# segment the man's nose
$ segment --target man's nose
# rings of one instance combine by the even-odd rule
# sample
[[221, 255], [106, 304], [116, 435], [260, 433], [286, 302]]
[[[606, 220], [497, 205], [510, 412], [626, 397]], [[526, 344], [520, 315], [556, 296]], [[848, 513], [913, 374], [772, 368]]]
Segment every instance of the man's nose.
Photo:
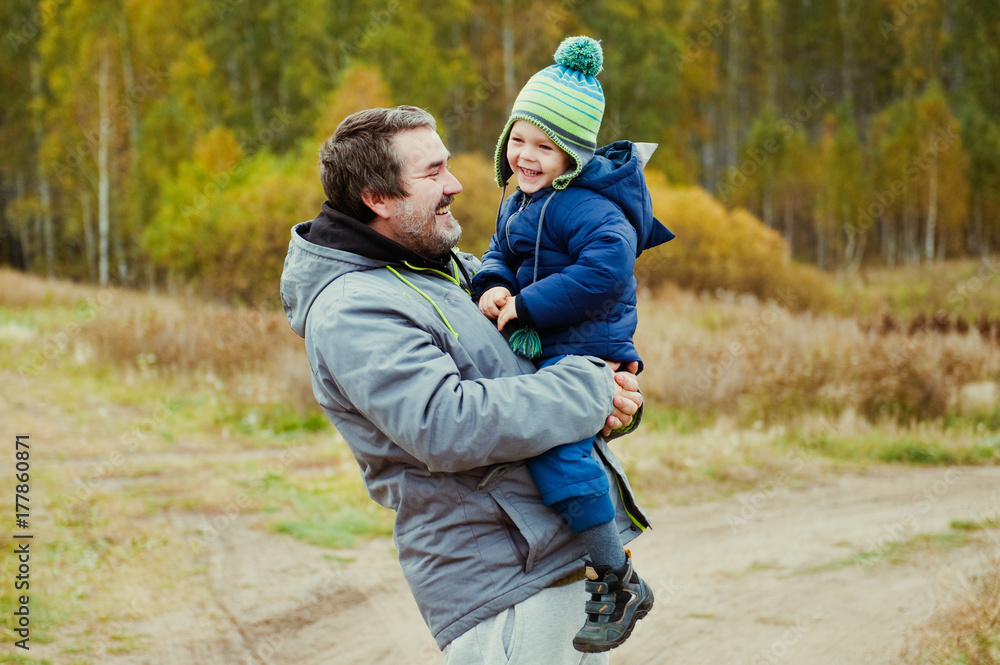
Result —
[[451, 171], [446, 171], [449, 179], [445, 182], [444, 191], [445, 194], [452, 195], [459, 193], [464, 189], [461, 183]]

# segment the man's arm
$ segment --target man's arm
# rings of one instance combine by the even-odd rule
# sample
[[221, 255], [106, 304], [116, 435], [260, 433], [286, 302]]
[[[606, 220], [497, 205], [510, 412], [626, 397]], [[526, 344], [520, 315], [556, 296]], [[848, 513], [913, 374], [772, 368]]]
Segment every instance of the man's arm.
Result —
[[350, 404], [398, 446], [436, 472], [457, 472], [491, 464], [527, 459], [557, 445], [580, 440], [601, 430], [612, 411], [612, 399], [621, 389], [606, 363], [574, 355], [534, 374], [491, 379], [462, 380], [454, 359], [443, 351], [444, 343], [402, 311], [388, 311], [358, 299], [346, 310], [331, 316], [316, 316], [309, 326], [320, 381], [331, 382]]

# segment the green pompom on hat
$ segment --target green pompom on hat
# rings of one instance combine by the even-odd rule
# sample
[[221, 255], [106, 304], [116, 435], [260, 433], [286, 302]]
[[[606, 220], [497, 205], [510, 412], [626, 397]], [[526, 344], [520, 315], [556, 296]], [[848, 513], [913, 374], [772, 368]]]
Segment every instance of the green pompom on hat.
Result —
[[495, 153], [495, 173], [498, 186], [504, 187], [513, 174], [506, 158], [506, 148], [511, 126], [518, 120], [524, 120], [537, 126], [547, 134], [555, 144], [573, 157], [575, 169], [555, 178], [552, 185], [557, 190], [565, 188], [593, 157], [597, 146], [597, 137], [603, 117], [605, 102], [603, 90], [596, 78], [603, 68], [603, 53], [600, 42], [584, 35], [564, 39], [554, 54], [555, 64], [538, 72], [525, 84], [515, 101], [508, 121], [499, 139]]

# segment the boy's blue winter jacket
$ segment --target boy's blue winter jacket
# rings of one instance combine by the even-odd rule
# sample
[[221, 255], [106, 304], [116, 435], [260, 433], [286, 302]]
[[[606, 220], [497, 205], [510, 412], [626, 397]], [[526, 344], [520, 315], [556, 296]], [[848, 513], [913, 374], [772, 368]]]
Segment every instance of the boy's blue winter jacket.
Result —
[[591, 355], [614, 361], [641, 361], [632, 341], [637, 322], [634, 262], [641, 252], [670, 240], [675, 236], [653, 216], [651, 200], [636, 145], [628, 141], [619, 141], [603, 147], [566, 189], [556, 191], [550, 187], [529, 195], [518, 190], [501, 205], [496, 231], [472, 284], [478, 294], [497, 284], [508, 287], [517, 298], [519, 322], [532, 324], [541, 335], [543, 358], [566, 354]]

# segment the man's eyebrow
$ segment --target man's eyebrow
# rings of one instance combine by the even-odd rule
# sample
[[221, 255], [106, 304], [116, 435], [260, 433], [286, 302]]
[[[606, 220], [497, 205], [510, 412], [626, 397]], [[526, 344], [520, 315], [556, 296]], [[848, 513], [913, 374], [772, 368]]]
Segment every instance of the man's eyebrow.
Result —
[[448, 159], [450, 159], [451, 155], [449, 152], [445, 158], [436, 160], [425, 165], [423, 169], [424, 172], [429, 172], [438, 170], [447, 164]]

